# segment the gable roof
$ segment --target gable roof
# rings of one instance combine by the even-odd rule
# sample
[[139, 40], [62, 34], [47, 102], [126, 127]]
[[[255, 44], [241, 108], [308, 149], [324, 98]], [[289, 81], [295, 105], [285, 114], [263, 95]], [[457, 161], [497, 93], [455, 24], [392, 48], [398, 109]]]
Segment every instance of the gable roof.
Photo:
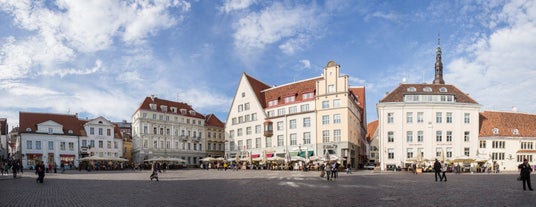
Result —
[[[522, 137], [536, 137], [536, 114], [529, 114], [513, 112], [484, 111], [479, 114], [479, 121], [480, 126], [479, 135], [480, 137], [493, 136], [502, 136], [513, 137], [511, 136]], [[499, 132], [498, 134], [494, 134], [493, 131], [494, 128], [498, 128]], [[518, 130], [518, 134], [514, 135], [513, 132], [514, 128]]]
[[264, 97], [261, 92], [262, 91], [271, 87], [268, 85], [248, 75], [244, 72], [244, 74], [253, 90], [256, 96], [263, 108], [267, 107], [266, 106]]
[[224, 123], [214, 114], [208, 114], [206, 117], [205, 122], [205, 126], [221, 127], [221, 128], [225, 127], [225, 123]]
[[[467, 94], [464, 93], [453, 85], [441, 84], [400, 84], [397, 88], [390, 93], [385, 96], [380, 102], [404, 102], [404, 95], [454, 95], [456, 103], [464, 103], [479, 104]], [[433, 90], [430, 92], [426, 92], [423, 90], [425, 87], [429, 87]], [[438, 91], [443, 87], [448, 90], [446, 92], [442, 92]], [[412, 92], [407, 89], [413, 86], [416, 90]]]
[[[77, 115], [58, 114], [46, 113], [19, 112], [19, 117], [20, 133], [36, 133], [38, 124], [48, 121], [53, 121], [59, 124], [63, 125], [63, 133], [66, 135], [77, 135], [79, 136], [85, 134], [83, 126], [85, 122], [78, 119]], [[69, 130], [72, 130], [73, 134], [68, 134]], [[27, 129], [32, 130], [28, 132]]]
[[367, 128], [366, 139], [369, 143], [373, 140], [376, 130], [378, 126], [378, 119], [367, 124]]
[[[156, 111], [161, 113], [176, 114], [189, 117], [196, 118], [205, 119], [204, 115], [201, 114], [196, 111], [189, 105], [185, 103], [181, 102], [176, 102], [158, 98], [153, 96], [149, 97], [148, 95], [140, 105], [136, 111], [137, 112], [140, 110], [152, 111]], [[152, 110], [150, 106], [150, 104], [156, 104], [156, 110]], [[177, 112], [176, 113], [171, 111], [171, 107], [175, 107], [177, 108]], [[162, 106], [167, 106], [167, 111], [162, 111], [161, 105]], [[187, 113], [183, 114], [180, 111], [181, 109], [185, 109]], [[190, 114], [190, 110], [196, 113], [194, 115]]]

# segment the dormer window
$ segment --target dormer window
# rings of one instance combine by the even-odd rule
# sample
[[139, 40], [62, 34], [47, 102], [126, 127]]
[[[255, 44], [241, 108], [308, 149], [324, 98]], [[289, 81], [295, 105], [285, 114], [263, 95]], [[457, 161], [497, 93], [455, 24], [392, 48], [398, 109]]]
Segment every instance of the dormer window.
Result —
[[411, 92], [416, 92], [416, 88], [414, 87], [410, 87], [406, 89], [408, 90], [406, 91]]
[[53, 132], [53, 128], [48, 128], [48, 134], [53, 134], [54, 130]]
[[432, 92], [432, 88], [430, 87], [426, 87], [422, 89], [424, 90], [422, 91], [427, 92]]
[[195, 111], [191, 110], [189, 111], [190, 115], [195, 116], [196, 115]]
[[519, 130], [517, 129], [513, 129], [512, 131], [513, 135], [519, 135]]
[[181, 114], [184, 114], [182, 115], [186, 114], [186, 109], [180, 109]]
[[278, 100], [277, 99], [275, 100], [269, 101], [268, 106], [271, 107], [269, 106], [274, 106], [278, 104]]
[[439, 90], [439, 91], [444, 93], [449, 91], [444, 87], [441, 87]]
[[68, 134], [73, 134], [73, 130], [68, 130]]
[[306, 93], [302, 95], [302, 99], [304, 100], [308, 99], [313, 98], [313, 92], [308, 92], [310, 93]]
[[284, 101], [286, 102], [284, 103], [290, 103], [295, 101], [295, 96], [287, 96], [289, 97], [285, 97]]
[[171, 112], [176, 113], [177, 113], [177, 108], [175, 107], [170, 107], [171, 111]]
[[498, 128], [494, 128], [493, 127], [492, 132], [494, 135], [498, 135], [499, 133], [499, 129]]
[[157, 105], [154, 103], [150, 103], [152, 104], [149, 104], [151, 110], [156, 110], [157, 109]]
[[31, 132], [32, 131], [31, 128], [27, 127], [29, 128], [26, 128], [26, 132]]
[[162, 112], [167, 112], [167, 106], [163, 105], [160, 106]]

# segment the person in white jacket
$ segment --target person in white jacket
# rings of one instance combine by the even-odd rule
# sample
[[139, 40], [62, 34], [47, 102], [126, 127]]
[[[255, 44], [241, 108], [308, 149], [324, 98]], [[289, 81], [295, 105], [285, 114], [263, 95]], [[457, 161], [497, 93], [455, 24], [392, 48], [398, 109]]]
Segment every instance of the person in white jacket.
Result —
[[441, 181], [445, 180], [443, 181], [447, 182], [446, 172], [448, 168], [447, 164], [443, 161], [441, 163], [441, 170], [442, 174], [440, 178], [440, 182]]

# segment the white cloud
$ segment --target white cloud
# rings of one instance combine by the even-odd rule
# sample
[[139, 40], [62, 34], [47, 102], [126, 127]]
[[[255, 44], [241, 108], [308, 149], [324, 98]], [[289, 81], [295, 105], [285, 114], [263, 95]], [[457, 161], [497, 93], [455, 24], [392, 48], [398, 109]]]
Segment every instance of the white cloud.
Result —
[[488, 36], [476, 38], [472, 44], [459, 46], [466, 49], [468, 57], [459, 58], [452, 61], [447, 67], [446, 80], [451, 80], [461, 89], [472, 94], [473, 98], [483, 105], [484, 109], [509, 110], [515, 105], [520, 111], [535, 112], [534, 95], [530, 95], [536, 86], [536, 82], [532, 79], [536, 76], [536, 67], [533, 63], [533, 51], [536, 46], [536, 2], [528, 2], [520, 3], [516, 1], [508, 3], [498, 15], [499, 18], [493, 21], [508, 23], [505, 27], [496, 29]]
[[312, 68], [311, 67], [311, 63], [310, 60], [304, 59], [303, 60], [299, 60], [301, 61], [299, 62], [303, 64], [303, 68], [308, 69]]
[[221, 8], [220, 6], [220, 11], [225, 13], [229, 13], [233, 11], [246, 9], [247, 8], [256, 2], [255, 0], [225, 0], [224, 4]]
[[[193, 106], [195, 110], [201, 113], [213, 113], [216, 111], [227, 112], [232, 101], [232, 97], [227, 97], [212, 90], [205, 88], [193, 88], [189, 89], [178, 89], [177, 94], [179, 101], [187, 103]], [[167, 98], [170, 100], [174, 100], [174, 98]]]
[[251, 52], [264, 49], [266, 45], [272, 44], [281, 41], [286, 41], [279, 46], [285, 53], [290, 54], [303, 45], [307, 44], [307, 37], [312, 36], [320, 21], [320, 16], [316, 13], [314, 8], [299, 5], [292, 7], [283, 5], [279, 3], [275, 3], [259, 12], [252, 12], [241, 18], [234, 24], [235, 32], [233, 36], [235, 46], [240, 53], [246, 56]]
[[393, 12], [389, 12], [377, 11], [370, 14], [365, 15], [364, 19], [366, 20], [364, 21], [368, 21], [372, 18], [377, 18], [384, 19], [389, 21], [398, 22], [400, 21], [401, 17], [400, 15]]

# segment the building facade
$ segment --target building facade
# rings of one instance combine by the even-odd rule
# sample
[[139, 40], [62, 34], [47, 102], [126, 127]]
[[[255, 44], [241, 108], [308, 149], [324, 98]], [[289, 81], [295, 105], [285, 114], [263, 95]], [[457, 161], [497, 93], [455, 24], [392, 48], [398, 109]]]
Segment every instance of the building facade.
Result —
[[22, 159], [22, 164], [25, 169], [34, 168], [37, 162], [42, 161], [48, 166], [49, 164], [58, 166], [62, 163], [69, 165], [78, 166], [79, 150], [79, 140], [84, 134], [83, 121], [79, 120], [76, 115], [53, 114], [45, 113], [41, 113], [19, 112], [20, 127], [19, 131], [20, 147], [20, 151]]
[[377, 104], [378, 120], [379, 160], [381, 170], [391, 169], [397, 167], [406, 167], [416, 162], [430, 162], [437, 158], [443, 160], [454, 160], [458, 158], [478, 156], [479, 112], [481, 105], [453, 85], [445, 84], [442, 74], [443, 68], [441, 60], [441, 50], [438, 42], [435, 67], [435, 78], [432, 84], [411, 84], [403, 83], [387, 95]]
[[8, 155], [10, 155], [9, 150], [9, 143], [8, 145], [9, 138], [8, 127], [6, 118], [0, 118], [0, 162], [9, 158]]
[[188, 165], [195, 165], [199, 164], [199, 160], [206, 156], [205, 145], [205, 138], [204, 134], [205, 130], [205, 117], [201, 114], [197, 112], [189, 105], [185, 103], [166, 100], [151, 96], [145, 98], [139, 107], [132, 116], [132, 132], [133, 144], [132, 149], [133, 157], [133, 161], [139, 163], [145, 160], [158, 157], [174, 158], [178, 158], [186, 160]]
[[226, 150], [227, 157], [248, 156], [255, 158], [269, 158], [275, 156], [283, 157], [287, 159], [294, 156], [300, 156], [306, 158], [314, 156], [332, 155], [338, 159], [355, 167], [364, 162], [366, 149], [365, 133], [366, 128], [364, 87], [350, 87], [348, 83], [348, 75], [340, 75], [340, 66], [331, 60], [324, 69], [322, 76], [272, 87], [244, 73], [241, 77], [228, 116], [225, 128], [229, 144]]
[[487, 166], [498, 167], [500, 171], [518, 171], [517, 166], [524, 161], [522, 159], [527, 159], [531, 165], [535, 165], [536, 159], [536, 114], [517, 113], [515, 110], [511, 112], [485, 111], [480, 113], [480, 129], [478, 149], [480, 155]]
[[221, 122], [221, 120], [214, 114], [207, 114], [205, 120], [205, 126], [206, 142], [205, 146], [207, 146], [206, 151], [206, 156], [216, 158], [225, 156], [225, 123]]
[[117, 125], [103, 117], [99, 117], [91, 120], [86, 120], [83, 125], [85, 136], [80, 136], [81, 157], [96, 156], [106, 158], [119, 158], [123, 157], [123, 140], [121, 134]]

